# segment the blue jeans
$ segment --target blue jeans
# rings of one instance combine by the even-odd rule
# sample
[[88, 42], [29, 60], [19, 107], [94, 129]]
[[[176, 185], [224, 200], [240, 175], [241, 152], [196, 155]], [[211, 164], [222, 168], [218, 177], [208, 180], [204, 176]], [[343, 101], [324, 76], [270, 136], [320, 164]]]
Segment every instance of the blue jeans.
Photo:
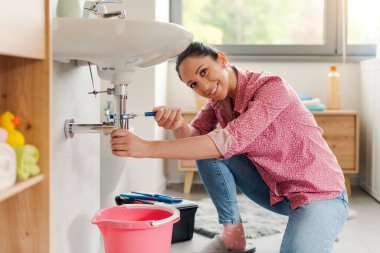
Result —
[[225, 160], [211, 159], [196, 161], [198, 170], [205, 187], [217, 210], [220, 224], [235, 224], [242, 223], [238, 207], [236, 195], [236, 188], [243, 192], [247, 197], [261, 206], [269, 210], [279, 214], [288, 216], [289, 218], [282, 242], [280, 252], [283, 253], [321, 253], [330, 252], [332, 248], [337, 235], [346, 220], [348, 212], [348, 200], [346, 191], [345, 189], [341, 195], [334, 199], [329, 199], [311, 202], [303, 205], [292, 211], [290, 207], [290, 201], [286, 198], [272, 206], [270, 204], [270, 192], [269, 188], [260, 175], [251, 160], [244, 155], [238, 155]]

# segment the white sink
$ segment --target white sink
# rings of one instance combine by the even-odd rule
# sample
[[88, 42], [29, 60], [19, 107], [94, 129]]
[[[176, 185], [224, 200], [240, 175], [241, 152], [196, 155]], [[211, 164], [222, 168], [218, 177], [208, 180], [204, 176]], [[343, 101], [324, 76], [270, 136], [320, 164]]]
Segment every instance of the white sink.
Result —
[[144, 68], [158, 64], [178, 55], [190, 44], [193, 38], [193, 34], [184, 28], [176, 24], [151, 21], [120, 19], [96, 19], [74, 18], [55, 18], [53, 21], [53, 60], [66, 62], [70, 60], [78, 60], [87, 61], [97, 65], [98, 69], [98, 73], [101, 78], [117, 82], [119, 78], [123, 79], [123, 73], [134, 71], [137, 68]]

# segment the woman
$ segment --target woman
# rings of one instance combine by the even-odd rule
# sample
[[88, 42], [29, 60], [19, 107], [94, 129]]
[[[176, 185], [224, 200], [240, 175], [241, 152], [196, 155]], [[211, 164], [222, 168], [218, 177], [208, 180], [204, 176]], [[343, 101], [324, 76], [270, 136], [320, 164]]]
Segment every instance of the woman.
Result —
[[[348, 204], [342, 171], [335, 157], [322, 136], [322, 131], [317, 125], [312, 114], [303, 106], [293, 89], [280, 77], [261, 72], [253, 72], [229, 65], [225, 55], [211, 46], [198, 42], [193, 42], [177, 59], [176, 69], [181, 80], [195, 92], [209, 100], [190, 125], [186, 124], [180, 109], [159, 106], [153, 109], [156, 113], [155, 119], [160, 127], [173, 130], [176, 140], [162, 141], [146, 141], [125, 130], [115, 130], [112, 134], [112, 151], [116, 156], [185, 159], [196, 159], [199, 172], [203, 182], [218, 212], [219, 221], [223, 226], [223, 231], [202, 252], [254, 252], [254, 247], [247, 245], [236, 199], [236, 186], [253, 201], [265, 208], [279, 214], [287, 215], [289, 219], [281, 246], [281, 252], [297, 253], [302, 252], [330, 252], [337, 235], [346, 220]], [[218, 122], [222, 128], [216, 129]]]

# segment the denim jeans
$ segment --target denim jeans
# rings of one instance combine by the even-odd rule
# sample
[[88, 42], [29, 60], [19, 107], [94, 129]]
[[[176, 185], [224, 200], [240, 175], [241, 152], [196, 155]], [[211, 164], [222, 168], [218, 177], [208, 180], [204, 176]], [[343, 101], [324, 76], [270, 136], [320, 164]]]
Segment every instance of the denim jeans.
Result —
[[290, 202], [286, 198], [272, 206], [270, 204], [270, 192], [269, 188], [258, 172], [255, 166], [250, 159], [243, 155], [239, 155], [223, 160], [214, 159], [200, 160], [196, 161], [199, 173], [206, 189], [214, 204], [217, 210], [220, 224], [235, 224], [242, 223], [238, 207], [236, 195], [236, 187], [253, 201], [265, 208], [276, 213], [288, 216], [289, 218], [282, 242], [280, 253], [299, 253], [303, 252], [308, 253], [321, 253], [330, 252], [337, 235], [346, 220], [348, 212], [348, 200], [346, 191], [345, 189], [341, 195], [334, 199], [320, 200], [305, 204], [292, 211], [290, 207]]

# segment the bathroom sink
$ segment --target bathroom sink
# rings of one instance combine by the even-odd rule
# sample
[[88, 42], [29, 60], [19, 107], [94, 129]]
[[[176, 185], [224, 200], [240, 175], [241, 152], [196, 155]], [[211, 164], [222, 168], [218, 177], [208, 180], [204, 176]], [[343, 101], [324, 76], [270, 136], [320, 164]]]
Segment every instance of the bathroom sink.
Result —
[[[123, 73], [130, 72], [138, 68], [144, 68], [158, 64], [178, 55], [190, 44], [193, 38], [193, 34], [184, 28], [176, 24], [151, 21], [120, 19], [97, 19], [75, 18], [55, 18], [53, 21], [53, 56], [54, 60], [64, 62], [72, 60], [78, 60], [90, 62], [97, 65], [99, 75], [102, 79], [111, 80], [123, 78]], [[114, 77], [121, 73], [121, 77]]]

